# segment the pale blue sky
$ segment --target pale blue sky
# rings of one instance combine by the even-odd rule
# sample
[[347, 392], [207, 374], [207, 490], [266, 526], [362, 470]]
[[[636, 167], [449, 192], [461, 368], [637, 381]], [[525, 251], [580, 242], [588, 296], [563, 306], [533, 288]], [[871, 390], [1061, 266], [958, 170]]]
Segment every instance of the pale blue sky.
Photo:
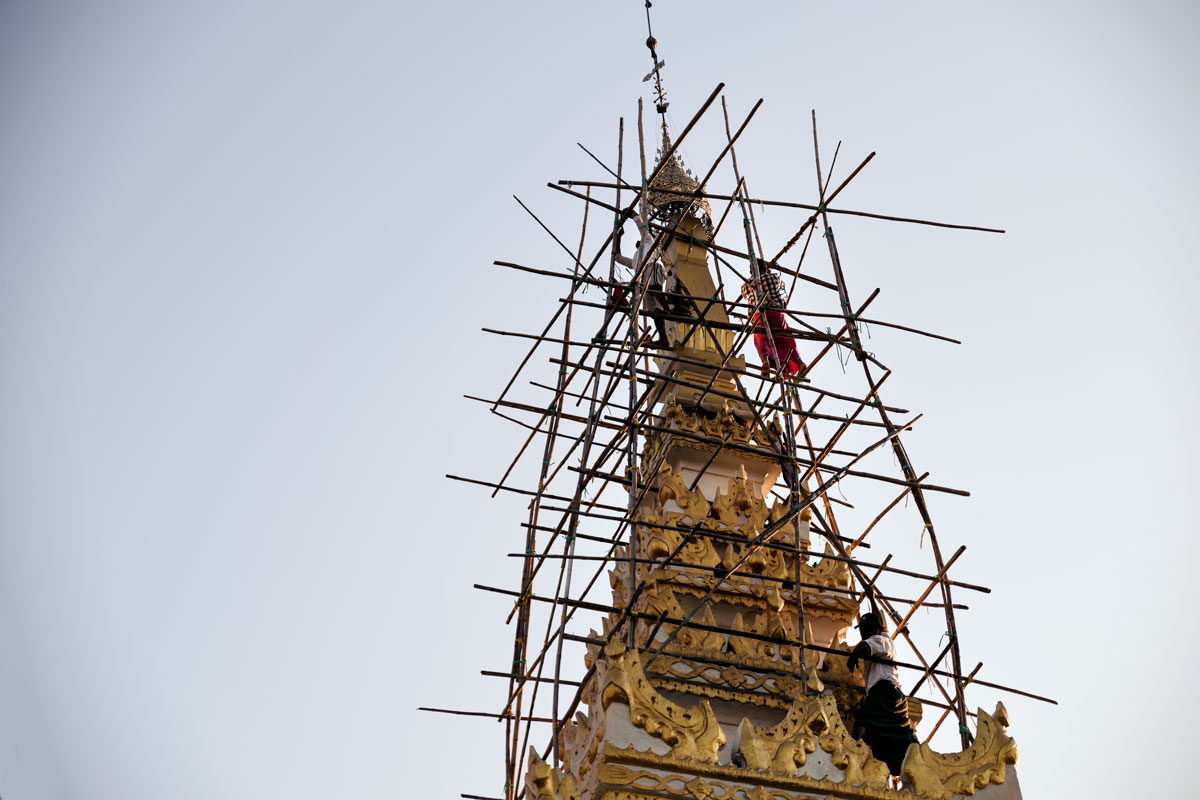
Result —
[[[511, 644], [506, 602], [471, 591], [471, 583], [515, 584], [522, 506], [442, 479], [447, 471], [494, 479], [518, 436], [461, 394], [494, 395], [522, 350], [477, 328], [540, 329], [562, 287], [490, 267], [495, 258], [562, 269], [553, 244], [510, 198], [516, 193], [565, 236], [577, 237], [578, 203], [543, 187], [548, 180], [599, 175], [576, 141], [610, 159], [619, 115], [631, 123], [648, 64], [641, 2], [501, 4], [216, 2], [6, 3], [0, 7], [0, 435], [0, 792], [6, 800], [150, 800], [497, 795], [502, 776], [496, 724], [417, 714], [415, 706], [494, 707], [504, 687], [477, 670], [502, 668]], [[1027, 797], [1187, 797], [1194, 782], [1187, 733], [1199, 701], [1190, 666], [1200, 654], [1173, 619], [1197, 608], [1193, 495], [1197, 350], [1195, 220], [1200, 212], [1198, 11], [1191, 3], [659, 3], [654, 21], [677, 127], [721, 80], [735, 117], [766, 99], [738, 154], [757, 194], [809, 202], [813, 195], [809, 109], [818, 110], [825, 148], [843, 139], [843, 165], [879, 154], [843, 197], [846, 207], [1004, 227], [1003, 237], [853, 220], [837, 228], [849, 282], [860, 297], [879, 285], [877, 315], [962, 338], [962, 347], [880, 335], [890, 367], [889, 397], [927, 415], [907, 446], [918, 465], [974, 496], [936, 506], [942, 536], [968, 545], [961, 576], [995, 588], [960, 619], [967, 661], [984, 660], [990, 679], [1058, 697], [1060, 707], [1007, 699]], [[716, 128], [689, 138], [684, 155], [697, 167], [720, 147]], [[767, 213], [763, 228], [785, 238], [791, 218]]]

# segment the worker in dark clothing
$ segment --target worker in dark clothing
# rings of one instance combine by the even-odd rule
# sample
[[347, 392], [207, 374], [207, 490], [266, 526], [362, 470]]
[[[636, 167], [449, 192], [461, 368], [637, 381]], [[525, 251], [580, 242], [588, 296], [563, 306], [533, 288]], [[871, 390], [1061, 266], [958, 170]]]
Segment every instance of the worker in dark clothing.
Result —
[[[634, 272], [634, 278], [639, 279], [638, 270], [644, 270], [647, 274], [643, 310], [654, 322], [658, 337], [656, 344], [661, 349], [667, 350], [671, 348], [664, 315], [688, 318], [699, 318], [699, 312], [694, 302], [689, 298], [686, 286], [674, 275], [664, 262], [660, 250], [653, 248], [653, 239], [646, 230], [642, 235], [632, 258], [623, 256], [620, 251], [620, 238], [614, 238], [615, 262]], [[629, 309], [632, 296], [632, 286], [617, 286], [613, 291], [606, 305], [609, 310], [609, 317], [615, 311]], [[634, 215], [635, 221], [640, 221], [640, 217]]]
[[852, 651], [846, 663], [852, 672], [861, 659], [864, 663], [866, 694], [856, 713], [853, 736], [867, 744], [876, 758], [886, 763], [892, 775], [898, 777], [909, 745], [917, 741], [907, 713], [907, 700], [899, 685], [899, 669], [894, 665], [876, 659], [896, 660], [896, 648], [879, 613], [870, 612], [862, 615], [858, 627], [863, 640]]

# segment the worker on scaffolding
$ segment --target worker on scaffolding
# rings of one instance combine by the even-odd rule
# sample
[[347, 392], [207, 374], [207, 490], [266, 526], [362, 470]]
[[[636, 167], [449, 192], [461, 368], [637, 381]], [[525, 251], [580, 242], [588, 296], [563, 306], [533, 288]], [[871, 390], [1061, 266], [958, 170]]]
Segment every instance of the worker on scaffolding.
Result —
[[[663, 315], [686, 317], [699, 316], [695, 305], [687, 296], [687, 289], [674, 273], [663, 262], [660, 250], [654, 247], [654, 238], [650, 235], [648, 227], [641, 225], [641, 216], [634, 213], [633, 218], [643, 230], [632, 258], [621, 255], [620, 247], [621, 239], [619, 235], [614, 236], [614, 261], [630, 270], [637, 280], [639, 270], [644, 269], [648, 274], [645, 298], [645, 307], [655, 326], [658, 335], [657, 346], [661, 349], [670, 349], [668, 334]], [[629, 294], [625, 287], [617, 286], [613, 291], [607, 304], [610, 317], [614, 310], [629, 309]]]
[[864, 663], [864, 671], [866, 694], [856, 713], [852, 735], [869, 746], [874, 757], [886, 763], [892, 776], [900, 776], [900, 771], [909, 745], [917, 741], [907, 713], [907, 700], [899, 685], [899, 671], [895, 663], [896, 649], [882, 618], [878, 613], [870, 612], [862, 615], [858, 627], [863, 640], [851, 652], [846, 663], [852, 672], [861, 659]]
[[741, 290], [742, 296], [752, 308], [751, 323], [754, 328], [754, 344], [765, 369], [771, 369], [789, 375], [798, 375], [807, 367], [799, 357], [794, 337], [790, 335], [784, 311], [786, 307], [786, 294], [782, 280], [778, 274], [770, 270], [765, 262], [760, 262], [759, 278], [744, 283]]

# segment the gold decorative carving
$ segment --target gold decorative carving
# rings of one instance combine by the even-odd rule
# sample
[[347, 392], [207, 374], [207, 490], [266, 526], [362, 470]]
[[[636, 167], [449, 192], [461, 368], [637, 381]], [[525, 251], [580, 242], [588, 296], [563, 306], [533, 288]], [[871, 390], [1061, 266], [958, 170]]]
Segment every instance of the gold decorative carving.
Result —
[[[647, 524], [637, 526], [640, 551], [654, 559], [663, 558], [675, 552], [683, 540], [684, 532], [667, 526], [691, 527], [697, 525], [706, 528], [715, 527], [715, 521], [709, 516], [711, 506], [699, 489], [689, 489], [682, 476], [669, 464], [662, 464], [658, 474], [658, 500], [656, 509], [641, 508], [640, 519]], [[679, 552], [678, 559], [684, 563], [711, 567], [721, 563], [712, 543], [707, 537], [695, 536]], [[673, 503], [678, 509], [667, 510], [667, 503]]]
[[713, 511], [718, 520], [731, 530], [742, 530], [751, 535], [760, 532], [770, 513], [755, 485], [747, 476], [744, 466], [739, 466], [737, 474], [728, 479], [727, 490], [724, 494], [718, 490], [717, 495], [712, 504]]
[[[659, 483], [658, 489], [659, 499], [659, 507], [663, 508], [668, 501], [674, 501], [683, 512], [679, 520], [694, 524], [709, 517], [710, 504], [699, 489], [689, 490], [680, 473], [676, 472], [670, 464], [663, 464], [658, 473]], [[676, 405], [670, 408], [680, 408]]]
[[[671, 153], [670, 157], [659, 171], [649, 188], [648, 198], [651, 206], [657, 210], [669, 209], [678, 204], [685, 204], [700, 188], [699, 184], [689, 171], [683, 167], [675, 153]], [[708, 220], [712, 219], [711, 209], [706, 198], [697, 198], [692, 205], [693, 213]], [[671, 151], [672, 146], [665, 129], [659, 158]]]
[[924, 743], [910, 747], [903, 766], [904, 775], [916, 791], [931, 797], [943, 799], [958, 795], [970, 795], [992, 783], [1000, 784], [1005, 781], [1006, 765], [1016, 765], [1018, 758], [1017, 746], [1006, 730], [1009, 720], [1004, 705], [998, 702], [994, 714], [989, 715], [979, 708], [976, 739], [969, 747], [958, 753], [937, 753]]
[[689, 710], [675, 704], [656, 691], [643, 671], [638, 651], [626, 651], [621, 642], [611, 642], [606, 646], [603, 659], [597, 662], [597, 677], [600, 687], [602, 705], [607, 710], [614, 701], [628, 704], [631, 723], [670, 745], [673, 757], [704, 762], [715, 762], [719, 751], [726, 739], [708, 702], [702, 700], [697, 708]]
[[790, 700], [770, 695], [764, 695], [713, 686], [699, 686], [680, 681], [656, 678], [651, 682], [660, 691], [672, 691], [684, 694], [715, 699], [727, 700], [740, 703], [785, 710], [790, 706]]
[[[677, 593], [701, 597], [708, 594], [710, 587], [717, 586], [712, 597], [713, 602], [721, 602], [744, 606], [758, 611], [765, 605], [778, 608], [790, 606], [795, 603], [794, 593], [791, 589], [781, 591], [777, 585], [738, 579], [727, 580], [697, 571], [672, 570], [661, 574], [660, 585], [664, 585], [669, 580], [672, 590]], [[835, 594], [811, 590], [804, 592], [805, 615], [831, 619], [847, 625], [859, 608], [852, 594]], [[807, 581], [802, 574], [802, 580]]]
[[[897, 794], [883, 783], [861, 781], [853, 785], [846, 779], [815, 778], [801, 774], [782, 774], [750, 771], [733, 765], [713, 764], [682, 764], [676, 759], [630, 748], [615, 748], [607, 744], [603, 752], [604, 761], [643, 766], [664, 771], [677, 771], [684, 769], [692, 774], [703, 778], [713, 791], [712, 800], [743, 800], [749, 786], [760, 785], [773, 800], [810, 800], [814, 795], [871, 800], [896, 800]], [[678, 778], [687, 779], [691, 776], [661, 775], [657, 776], [664, 787]], [[879, 762], [875, 763], [886, 775], [886, 766]], [[850, 739], [865, 751], [867, 746]], [[604, 797], [614, 796], [605, 791]]]
[[536, 751], [531, 747], [529, 751], [528, 763], [525, 775], [526, 797], [536, 800], [580, 800], [580, 795], [576, 788], [573, 776], [568, 773], [564, 774], [554, 769], [537, 755]]
[[[695, 688], [697, 681], [703, 681], [717, 687], [729, 687], [730, 692], [738, 692], [741, 697], [749, 695], [759, 698], [770, 697], [779, 699], [779, 703], [763, 703], [777, 708], [788, 708], [793, 698], [800, 694], [799, 679], [793, 676], [743, 670], [736, 666], [694, 662], [683, 659], [666, 659], [661, 657], [654, 660], [650, 668], [651, 674], [676, 677]], [[661, 680], [655, 676], [655, 681]]]
[[740, 728], [740, 741], [738, 751], [748, 768], [790, 775], [796, 774], [798, 769], [806, 763], [807, 755], [815, 751], [817, 744], [816, 735], [806, 727], [807, 704], [798, 699], [792, 703], [784, 720], [774, 727], [767, 728], [756, 726], [747, 719], [743, 719]]
[[[830, 558], [823, 558], [814, 564], [802, 564], [802, 580], [805, 582], [827, 587], [848, 589], [852, 586], [849, 566], [846, 562]], [[834, 554], [830, 545], [827, 541], [822, 555], [829, 556]]]
[[731, 442], [737, 444], [750, 444], [752, 439], [752, 423], [748, 420], [744, 420], [732, 411], [727, 400], [719, 411], [711, 413], [693, 407], [687, 408], [677, 402], [676, 398], [671, 398], [664, 407], [663, 414], [666, 426], [687, 433], [702, 435], [708, 438]]
[[[719, 631], [703, 630], [686, 625], [664, 622], [661, 627], [667, 636], [674, 634], [675, 639], [681, 646], [714, 652], [723, 650], [725, 643], [725, 635]], [[674, 592], [668, 587], [658, 592], [655, 587], [648, 586], [645, 590], [646, 601], [645, 610], [657, 616], [665, 613], [669, 617], [675, 619], [684, 619], [688, 616], [680, 604]], [[701, 625], [716, 626], [711, 605], [706, 604], [694, 620]], [[643, 619], [639, 624], [639, 628], [645, 630], [648, 637], [652, 623]]]
[[[735, 614], [731, 627], [735, 631], [744, 632], [784, 639], [795, 639], [796, 635], [789, 619], [776, 610], [771, 610], [755, 615], [753, 622], [747, 623], [742, 613]], [[730, 634], [729, 641], [732, 650], [741, 655], [768, 659], [779, 658], [787, 664], [798, 664], [799, 649], [794, 646], [780, 645], [770, 642]]]
[[668, 773], [663, 773], [641, 769], [634, 769], [620, 764], [604, 764], [599, 771], [600, 782], [604, 784], [624, 786], [641, 791], [677, 794], [687, 793], [697, 800], [704, 800], [713, 796], [713, 786], [702, 777]]
[[916, 730], [919, 723], [923, 717], [923, 705], [918, 697], [907, 697], [907, 711], [912, 729]]
[[[564, 761], [576, 775], [584, 776], [590, 768], [603, 741], [605, 732], [605, 718], [603, 714], [595, 714], [591, 717], [581, 712], [577, 712], [575, 718], [564, 723], [559, 733], [559, 742], [560, 750], [564, 755]], [[594, 695], [594, 691], [588, 691], [586, 695]], [[594, 688], [594, 680], [588, 685]]]
[[713, 790], [712, 785], [700, 777], [696, 777], [686, 783], [685, 787], [696, 800], [705, 800], [713, 795]]
[[888, 770], [885, 764], [873, 758], [868, 747], [851, 736], [842, 721], [833, 698], [827, 694], [815, 697], [798, 698], [783, 721], [771, 728], [761, 728], [743, 719], [739, 752], [750, 767], [779, 774], [795, 775], [798, 768], [806, 764], [807, 756], [819, 748], [829, 754], [831, 763], [843, 772], [842, 784], [858, 784], [886, 788], [888, 784]]

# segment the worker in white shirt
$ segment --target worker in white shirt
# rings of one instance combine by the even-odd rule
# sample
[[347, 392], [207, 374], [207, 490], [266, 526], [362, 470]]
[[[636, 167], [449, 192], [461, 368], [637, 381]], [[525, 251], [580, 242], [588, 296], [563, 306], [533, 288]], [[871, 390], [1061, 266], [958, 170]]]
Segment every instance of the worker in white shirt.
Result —
[[876, 758], [887, 763], [891, 775], [898, 776], [909, 745], [917, 741], [907, 713], [907, 700], [899, 686], [899, 671], [894, 662], [896, 658], [896, 648], [879, 613], [870, 612], [861, 615], [858, 627], [863, 640], [854, 647], [846, 664], [852, 672], [861, 659], [864, 663], [864, 671], [866, 694], [855, 714], [853, 736], [867, 744]]

